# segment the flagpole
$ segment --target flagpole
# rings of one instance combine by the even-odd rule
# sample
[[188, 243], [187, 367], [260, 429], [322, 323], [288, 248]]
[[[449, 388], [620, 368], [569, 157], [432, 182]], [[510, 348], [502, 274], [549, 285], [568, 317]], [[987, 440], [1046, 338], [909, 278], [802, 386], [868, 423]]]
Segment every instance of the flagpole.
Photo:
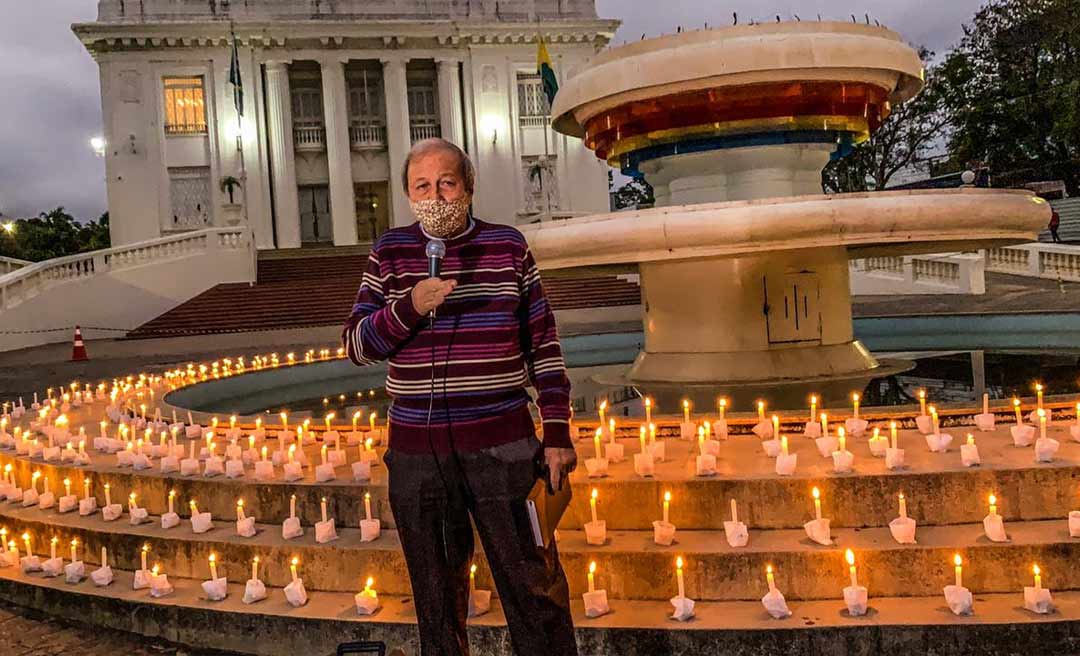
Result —
[[[242, 210], [244, 223], [250, 228], [248, 211], [247, 194], [246, 164], [243, 146], [243, 98], [242, 91], [239, 97], [240, 102], [237, 104], [237, 90], [235, 82], [233, 91], [234, 97], [234, 106], [237, 116], [237, 150], [239, 157], [239, 164], [243, 206]], [[242, 83], [239, 58], [239, 50], [234, 29], [234, 23], [230, 20], [230, 31], [233, 43], [233, 51], [236, 57], [235, 61], [237, 78], [242, 90]], [[232, 52], [229, 58], [232, 62]]]
[[[548, 165], [549, 155], [550, 105], [543, 90], [543, 80], [541, 75], [541, 94], [545, 120], [543, 125], [544, 145], [544, 160], [543, 165], [539, 167], [539, 175], [541, 190], [544, 194], [545, 208], [548, 220], [551, 220], [550, 192], [544, 185], [544, 168]], [[543, 40], [543, 37], [538, 28], [537, 35], [537, 39]], [[540, 20], [538, 15], [537, 20], [539, 29]]]

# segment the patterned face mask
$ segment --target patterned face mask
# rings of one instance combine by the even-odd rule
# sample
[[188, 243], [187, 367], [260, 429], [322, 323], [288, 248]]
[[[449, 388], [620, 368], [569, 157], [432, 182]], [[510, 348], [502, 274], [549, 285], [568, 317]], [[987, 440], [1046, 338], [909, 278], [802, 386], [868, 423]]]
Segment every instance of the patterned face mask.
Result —
[[410, 201], [411, 210], [421, 224], [422, 228], [432, 237], [445, 238], [455, 235], [465, 228], [467, 221], [467, 215], [471, 200], [467, 195], [459, 199], [449, 201], [437, 199]]

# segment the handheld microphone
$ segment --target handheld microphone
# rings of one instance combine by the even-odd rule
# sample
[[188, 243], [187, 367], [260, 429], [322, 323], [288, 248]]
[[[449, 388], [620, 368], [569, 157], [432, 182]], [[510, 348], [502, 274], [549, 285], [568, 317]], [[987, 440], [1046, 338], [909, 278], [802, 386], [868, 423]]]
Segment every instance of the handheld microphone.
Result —
[[427, 244], [425, 249], [428, 260], [428, 267], [429, 277], [436, 278], [439, 276], [442, 260], [444, 258], [446, 251], [445, 243], [439, 239], [432, 239]]

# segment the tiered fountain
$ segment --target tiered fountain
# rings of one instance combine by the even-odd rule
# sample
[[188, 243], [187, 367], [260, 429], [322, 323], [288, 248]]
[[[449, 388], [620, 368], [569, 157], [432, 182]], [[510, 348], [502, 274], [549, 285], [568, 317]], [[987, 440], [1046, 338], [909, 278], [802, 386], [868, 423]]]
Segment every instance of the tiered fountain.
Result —
[[[731, 412], [722, 423], [709, 402], [687, 416], [654, 415], [656, 438], [639, 438], [639, 421], [622, 420], [594, 441], [598, 420], [578, 420], [580, 458], [624, 454], [607, 462], [606, 475], [589, 478], [583, 466], [570, 477], [575, 497], [558, 534], [582, 654], [821, 653], [903, 650], [967, 653], [1071, 648], [1080, 599], [1078, 496], [1080, 429], [1072, 427], [1074, 400], [1040, 395], [1017, 411], [998, 399], [976, 420], [974, 408], [940, 408], [935, 421], [919, 408], [828, 408], [828, 434], [847, 428], [846, 445], [813, 439], [815, 412], [785, 412], [763, 426], [755, 412]], [[545, 266], [640, 262], [646, 305], [646, 347], [626, 379], [657, 392], [714, 391], [728, 384], [750, 387], [774, 407], [785, 386], [851, 390], [886, 368], [852, 340], [846, 259], [852, 254], [930, 250], [1028, 238], [1047, 212], [1026, 193], [978, 190], [799, 197], [764, 201], [760, 197], [816, 192], [818, 170], [828, 157], [874, 130], [892, 103], [911, 97], [922, 83], [915, 54], [887, 29], [831, 23], [800, 23], [709, 30], [636, 43], [606, 53], [561, 91], [558, 123], [628, 172], [642, 171], [656, 184], [661, 208], [543, 225], [529, 235]], [[48, 487], [61, 497], [65, 478], [81, 499], [86, 480], [98, 511], [88, 514], [0, 500], [0, 526], [44, 562], [54, 535], [64, 561], [73, 538], [87, 573], [98, 569], [103, 546], [115, 580], [106, 587], [0, 566], [0, 597], [56, 615], [201, 646], [264, 654], [329, 653], [338, 642], [366, 638], [417, 647], [408, 578], [386, 499], [386, 469], [360, 446], [349, 446], [333, 481], [324, 468], [302, 467], [297, 480], [259, 479], [252, 463], [210, 477], [198, 455], [212, 417], [200, 412], [178, 431], [179, 452], [196, 454], [195, 474], [164, 470], [160, 452], [141, 461], [92, 448], [102, 417], [111, 415], [109, 434], [144, 404], [170, 418], [173, 404], [289, 371], [300, 375], [330, 364], [264, 360], [256, 372], [234, 360], [202, 373], [196, 368], [68, 408], [66, 430], [55, 412], [9, 416], [0, 434], [0, 461], [20, 489]], [[510, 653], [497, 593], [490, 611], [469, 621], [474, 650], [483, 656]], [[251, 415], [237, 421], [238, 445], [280, 450], [280, 418]], [[31, 446], [27, 439], [64, 441], [81, 427], [90, 435], [86, 461]], [[145, 544], [172, 588], [132, 590]], [[313, 418], [317, 439], [299, 448], [313, 466], [331, 429], [348, 439], [356, 426]], [[126, 502], [117, 520], [103, 521], [107, 483], [114, 504], [134, 492], [149, 522], [133, 525]], [[605, 591], [611, 612], [597, 617], [581, 603], [591, 583]], [[1053, 455], [1027, 412], [1039, 408], [1052, 414], [1045, 434], [1061, 444]], [[254, 557], [268, 598], [244, 604]], [[290, 566], [294, 557], [309, 601], [300, 607]], [[962, 616], [968, 596], [956, 588], [958, 554], [974, 615]], [[1044, 615], [1037, 588], [1052, 589], [1056, 614]], [[477, 553], [476, 588], [491, 588], [484, 559]], [[323, 498], [339, 538], [324, 543]], [[370, 575], [380, 608], [370, 615], [372, 594], [357, 595]], [[370, 460], [368, 479], [354, 480], [352, 465]], [[365, 492], [382, 534], [371, 538]], [[894, 421], [897, 442], [868, 441], [876, 427], [887, 440]], [[967, 433], [972, 432], [981, 464], [973, 466]], [[215, 572], [229, 583], [209, 585], [212, 552]], [[224, 447], [230, 420], [222, 415], [218, 429]], [[239, 498], [250, 521], [238, 526]], [[695, 439], [709, 419], [713, 435]], [[286, 539], [284, 523], [304, 534]], [[786, 598], [787, 616], [769, 585]], [[943, 452], [944, 432], [956, 438]]]

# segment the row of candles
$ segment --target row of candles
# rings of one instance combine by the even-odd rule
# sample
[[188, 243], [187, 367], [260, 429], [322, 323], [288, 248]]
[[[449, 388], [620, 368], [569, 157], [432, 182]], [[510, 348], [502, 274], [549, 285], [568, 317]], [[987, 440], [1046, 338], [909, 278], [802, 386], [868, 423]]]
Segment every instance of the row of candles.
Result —
[[[26, 555], [21, 556], [15, 539], [8, 540], [8, 529], [0, 527], [0, 567], [18, 566], [26, 573], [42, 572], [47, 578], [63, 575], [68, 583], [80, 583], [86, 576], [85, 564], [79, 557], [79, 540], [75, 538], [70, 541], [70, 561], [66, 565], [58, 554], [59, 538], [53, 536], [50, 542], [50, 557], [44, 561], [34, 553], [32, 536], [28, 531], [21, 535]], [[174, 591], [159, 562], [148, 568], [148, 557], [152, 547], [145, 543], [139, 550], [140, 568], [134, 572], [133, 590], [148, 588], [154, 597], [162, 597]], [[228, 593], [226, 576], [219, 576], [217, 553], [211, 552], [208, 557], [210, 579], [203, 582], [202, 587], [212, 601], [224, 600]], [[299, 574], [300, 558], [294, 555], [289, 562], [291, 580], [283, 590], [287, 600], [292, 606], [301, 606], [307, 602], [307, 594]], [[252, 603], [267, 598], [266, 586], [259, 578], [260, 556], [253, 556], [251, 563], [251, 577], [245, 584], [244, 603]], [[374, 578], [368, 575], [363, 588], [355, 597], [358, 614], [372, 614], [378, 607], [378, 596], [374, 586]], [[108, 564], [108, 549], [102, 545], [100, 553], [100, 568], [90, 573], [90, 579], [97, 585], [103, 587], [111, 584], [115, 578]], [[470, 574], [470, 590], [475, 589], [475, 564]]]

